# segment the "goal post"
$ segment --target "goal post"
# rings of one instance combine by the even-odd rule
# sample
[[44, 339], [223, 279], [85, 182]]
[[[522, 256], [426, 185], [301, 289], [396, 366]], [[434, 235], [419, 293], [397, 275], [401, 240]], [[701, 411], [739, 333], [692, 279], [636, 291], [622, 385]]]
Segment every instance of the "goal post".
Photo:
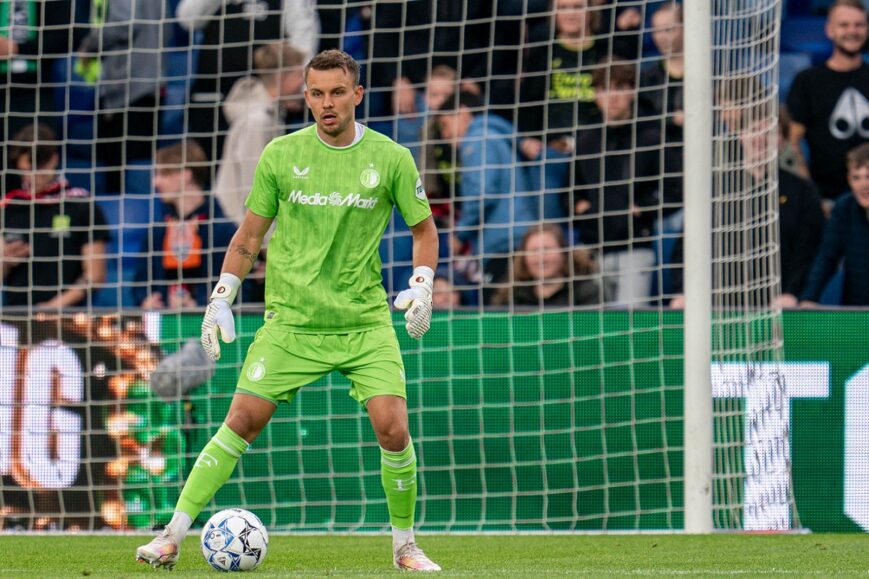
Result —
[[[691, 533], [707, 533], [713, 531], [713, 409], [711, 376], [712, 294], [711, 249], [712, 195], [700, 193], [685, 195], [685, 238], [692, 241], [685, 244], [684, 377], [684, 471], [685, 531]], [[713, 125], [712, 7], [710, 2], [687, 2], [684, 7], [685, 31], [685, 160], [684, 191], [702, 192], [711, 190], [713, 165], [712, 145]]]

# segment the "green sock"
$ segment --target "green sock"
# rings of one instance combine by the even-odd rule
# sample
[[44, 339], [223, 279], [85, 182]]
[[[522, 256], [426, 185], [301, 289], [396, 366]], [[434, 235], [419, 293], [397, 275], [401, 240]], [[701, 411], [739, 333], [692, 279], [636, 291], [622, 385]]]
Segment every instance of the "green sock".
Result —
[[416, 481], [416, 458], [412, 440], [404, 450], [396, 452], [389, 451], [381, 448], [381, 478], [386, 497], [392, 526], [399, 529], [409, 529], [413, 528], [417, 486]]
[[240, 457], [249, 447], [247, 441], [233, 431], [224, 423], [200, 453], [186, 481], [179, 498], [175, 510], [186, 513], [194, 520], [229, 477], [232, 473]]

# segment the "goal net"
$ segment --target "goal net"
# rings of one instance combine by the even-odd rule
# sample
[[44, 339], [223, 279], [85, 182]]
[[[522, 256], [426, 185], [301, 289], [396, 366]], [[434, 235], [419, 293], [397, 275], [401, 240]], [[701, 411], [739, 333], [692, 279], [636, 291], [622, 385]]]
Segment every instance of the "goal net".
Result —
[[[0, 529], [142, 530], [166, 523], [197, 454], [224, 420], [247, 348], [262, 323], [261, 280], [246, 283], [235, 315], [239, 336], [214, 368], [196, 346], [204, 300], [219, 271], [227, 229], [235, 230], [232, 181], [249, 174], [259, 133], [292, 131], [312, 121], [300, 101], [299, 65], [318, 48], [343, 48], [361, 62], [365, 97], [356, 114], [361, 122], [411, 148], [441, 235], [434, 321], [424, 340], [412, 341], [394, 316], [406, 367], [410, 428], [419, 461], [417, 527], [428, 532], [678, 530], [684, 528], [684, 339], [680, 303], [698, 272], [682, 270], [685, 195], [711, 198], [712, 335], [714, 416], [714, 528], [780, 531], [798, 526], [790, 485], [787, 391], [776, 364], [781, 354], [776, 175], [778, 0], [716, 0], [707, 30], [713, 49], [714, 160], [707, 190], [683, 191], [685, 59], [710, 56], [682, 53], [682, 7], [668, 2], [584, 0], [469, 2], [319, 2], [316, 11], [276, 0], [225, 2], [212, 14], [195, 14], [190, 2], [133, 0], [127, 15], [110, 0], [90, 6], [51, 0], [0, 24], [0, 34], [37, 47], [2, 63], [4, 139], [21, 154], [5, 166], [7, 199], [0, 208], [5, 242], [0, 390]], [[229, 506], [251, 509], [276, 531], [382, 531], [388, 523], [377, 445], [363, 410], [348, 395], [348, 380], [336, 373], [306, 387], [292, 404], [282, 406], [204, 514]], [[385, 290], [392, 296], [403, 288], [412, 270], [412, 234], [396, 212], [380, 245]], [[54, 136], [17, 132], [36, 120], [52, 128]], [[296, 49], [256, 50], [284, 36]], [[58, 279], [72, 308], [57, 308]], [[177, 199], [203, 189], [200, 205]], [[93, 247], [106, 250], [104, 261], [89, 256]], [[302, 180], [308, 168], [286, 166]], [[29, 257], [10, 254], [29, 244]]]

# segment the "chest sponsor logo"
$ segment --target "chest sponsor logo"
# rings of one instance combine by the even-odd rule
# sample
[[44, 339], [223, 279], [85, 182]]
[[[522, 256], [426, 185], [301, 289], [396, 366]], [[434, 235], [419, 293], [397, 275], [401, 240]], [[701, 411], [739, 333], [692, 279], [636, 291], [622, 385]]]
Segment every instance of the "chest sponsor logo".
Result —
[[293, 174], [295, 179], [307, 179], [310, 171], [310, 167], [299, 168], [299, 167], [293, 164]]
[[336, 192], [327, 195], [319, 192], [311, 194], [306, 194], [301, 190], [292, 190], [287, 200], [289, 203], [301, 205], [329, 206], [336, 207], [352, 207], [362, 209], [372, 209], [378, 204], [378, 197], [364, 197], [358, 193], [353, 193], [343, 194]]
[[370, 189], [376, 188], [380, 181], [380, 177], [379, 172], [375, 169], [373, 164], [369, 164], [369, 167], [363, 170], [360, 176], [360, 181], [363, 186]]
[[67, 215], [59, 214], [52, 217], [52, 230], [51, 237], [68, 237], [70, 234], [71, 218]]
[[842, 94], [836, 104], [829, 120], [829, 131], [833, 137], [842, 140], [847, 140], [858, 134], [860, 138], [869, 139], [869, 101], [856, 89], [848, 87]]

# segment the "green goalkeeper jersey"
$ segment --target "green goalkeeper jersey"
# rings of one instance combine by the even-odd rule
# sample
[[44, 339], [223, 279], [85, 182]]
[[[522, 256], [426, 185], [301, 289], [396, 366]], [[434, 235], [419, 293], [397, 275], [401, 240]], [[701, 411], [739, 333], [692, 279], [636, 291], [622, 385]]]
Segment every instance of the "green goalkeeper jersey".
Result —
[[408, 225], [418, 224], [432, 214], [414, 162], [409, 150], [385, 136], [367, 128], [358, 142], [346, 148], [334, 148], [323, 143], [316, 133], [316, 124], [273, 140], [261, 154], [246, 206], [257, 215], [275, 218], [276, 226], [268, 247], [266, 277], [266, 315], [269, 322], [299, 333], [344, 333], [362, 331], [392, 324], [381, 274], [382, 265], [378, 251], [381, 238], [390, 219], [393, 206], [397, 206]]

